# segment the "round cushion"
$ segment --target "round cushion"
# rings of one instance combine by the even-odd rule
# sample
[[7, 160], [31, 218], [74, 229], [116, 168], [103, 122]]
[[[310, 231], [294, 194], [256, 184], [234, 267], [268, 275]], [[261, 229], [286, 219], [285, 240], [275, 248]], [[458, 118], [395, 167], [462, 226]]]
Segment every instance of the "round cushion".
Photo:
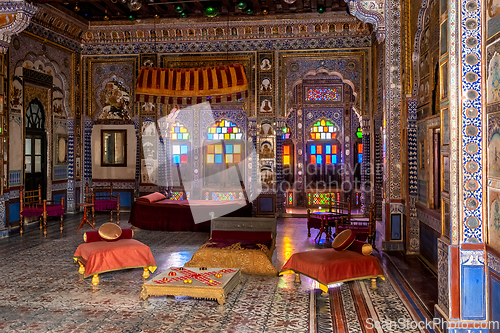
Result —
[[98, 230], [99, 234], [99, 235], [103, 240], [110, 241], [119, 239], [122, 233], [122, 230], [120, 226], [116, 224], [109, 222], [101, 225]]
[[346, 249], [354, 242], [355, 238], [355, 234], [350, 229], [346, 229], [338, 234], [335, 238], [332, 243], [332, 246], [335, 250], [342, 251]]

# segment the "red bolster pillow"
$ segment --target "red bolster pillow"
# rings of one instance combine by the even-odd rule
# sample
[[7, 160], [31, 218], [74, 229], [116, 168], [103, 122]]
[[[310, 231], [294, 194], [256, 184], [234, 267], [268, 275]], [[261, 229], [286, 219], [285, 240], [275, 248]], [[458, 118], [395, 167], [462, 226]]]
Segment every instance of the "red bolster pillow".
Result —
[[358, 240], [354, 240], [354, 241], [348, 248], [348, 250], [354, 251], [360, 253], [364, 255], [369, 255], [372, 253], [373, 249], [371, 245], [362, 241]]
[[[98, 231], [89, 231], [85, 233], [83, 237], [85, 242], [88, 243], [100, 241], [108, 241], [106, 240], [101, 238]], [[122, 229], [122, 233], [120, 237], [114, 241], [120, 239], [132, 239], [133, 237], [133, 230], [131, 229]]]
[[154, 192], [154, 193], [149, 194], [138, 198], [137, 201], [139, 202], [143, 202], [150, 203], [162, 200], [166, 198], [164, 195], [158, 192]]

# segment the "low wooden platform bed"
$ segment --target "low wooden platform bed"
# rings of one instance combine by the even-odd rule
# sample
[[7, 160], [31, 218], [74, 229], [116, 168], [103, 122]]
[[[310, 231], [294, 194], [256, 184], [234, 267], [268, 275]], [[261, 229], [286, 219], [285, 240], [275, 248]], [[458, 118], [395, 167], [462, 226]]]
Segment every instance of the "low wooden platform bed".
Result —
[[277, 275], [277, 270], [272, 263], [272, 257], [275, 249], [276, 229], [276, 218], [221, 217], [211, 220], [211, 238], [195, 252], [191, 260], [184, 265], [187, 267], [216, 267], [239, 268], [242, 272], [250, 274], [267, 275]]
[[[210, 226], [211, 212], [227, 212], [226, 216], [251, 217], [252, 213], [251, 203], [247, 204], [245, 200], [218, 201], [204, 200], [174, 200], [166, 199], [163, 194], [156, 192], [139, 198], [133, 203], [129, 219], [129, 223], [138, 228], [150, 230], [173, 231], [210, 231]], [[199, 223], [195, 223], [195, 221], [203, 221]], [[221, 214], [215, 214], [220, 216]]]

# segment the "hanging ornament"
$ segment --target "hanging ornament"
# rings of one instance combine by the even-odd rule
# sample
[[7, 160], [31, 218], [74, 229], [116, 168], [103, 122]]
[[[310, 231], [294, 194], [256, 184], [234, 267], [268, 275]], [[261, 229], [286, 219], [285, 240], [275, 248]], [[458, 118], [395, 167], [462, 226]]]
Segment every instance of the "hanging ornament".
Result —
[[219, 9], [217, 7], [213, 6], [208, 6], [203, 9], [203, 11], [204, 15], [208, 17], [214, 17], [218, 15], [219, 11]]
[[239, 1], [236, 5], [237, 8], [241, 10], [243, 10], [247, 7], [247, 3], [244, 1]]
[[292, 4], [296, 2], [296, 0], [283, 0], [286, 2], [284, 3], [291, 4]]
[[139, 0], [130, 0], [127, 5], [131, 11], [137, 11], [141, 8], [142, 4], [143, 3]]

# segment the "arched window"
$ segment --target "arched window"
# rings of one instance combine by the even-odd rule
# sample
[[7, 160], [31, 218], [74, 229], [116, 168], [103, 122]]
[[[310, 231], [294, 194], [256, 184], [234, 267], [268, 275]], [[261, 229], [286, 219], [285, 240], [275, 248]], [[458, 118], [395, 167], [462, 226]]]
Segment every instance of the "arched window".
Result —
[[27, 129], [36, 130], [44, 130], [44, 121], [43, 108], [40, 102], [36, 99], [29, 104], [29, 105], [26, 111], [26, 127]]
[[335, 189], [340, 188], [341, 182], [341, 165], [342, 159], [340, 142], [336, 139], [340, 131], [338, 126], [334, 123], [328, 120], [323, 119], [314, 123], [310, 130], [310, 139], [307, 144], [307, 182], [319, 189]]
[[239, 179], [232, 173], [227, 173], [223, 171], [234, 164], [239, 164], [240, 171], [241, 175], [244, 176], [243, 166], [240, 162], [244, 159], [244, 144], [242, 131], [233, 122], [225, 120], [221, 120], [208, 129], [204, 150], [205, 150], [205, 173], [204, 182], [205, 186], [215, 186], [220, 188], [240, 186]]
[[178, 164], [184, 183], [191, 180], [191, 171], [190, 150], [191, 152], [189, 138], [190, 134], [187, 129], [180, 123], [178, 122], [173, 124], [170, 131], [171, 147], [171, 159], [173, 168], [171, 168], [171, 172], [172, 178], [174, 185], [180, 185], [177, 169]]

